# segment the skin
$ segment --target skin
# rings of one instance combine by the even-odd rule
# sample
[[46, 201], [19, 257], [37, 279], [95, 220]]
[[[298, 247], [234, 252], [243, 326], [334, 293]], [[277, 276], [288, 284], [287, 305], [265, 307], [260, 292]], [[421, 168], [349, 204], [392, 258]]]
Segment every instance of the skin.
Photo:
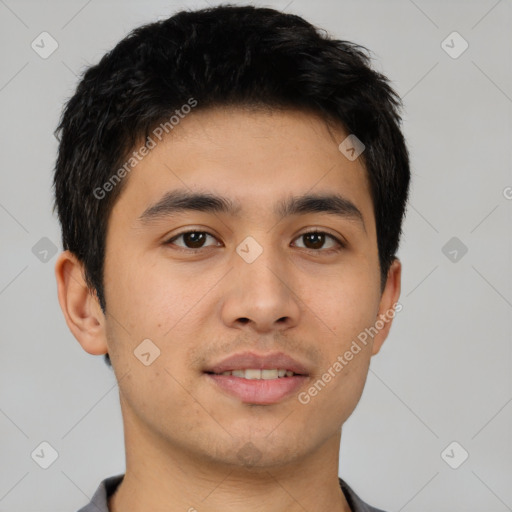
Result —
[[[106, 245], [105, 272], [106, 315], [101, 312], [96, 296], [85, 285], [82, 266], [68, 250], [60, 255], [55, 267], [59, 301], [69, 328], [86, 352], [98, 355], [109, 352], [118, 383], [125, 435], [126, 475], [108, 505], [113, 512], [174, 511], [259, 511], [350, 511], [337, 480], [342, 427], [362, 396], [371, 357], [379, 352], [393, 321], [389, 321], [306, 406], [293, 395], [274, 405], [246, 404], [217, 390], [203, 372], [205, 365], [246, 349], [258, 352], [285, 351], [312, 369], [305, 390], [345, 353], [359, 334], [394, 307], [400, 296], [401, 262], [396, 258], [389, 272], [385, 289], [381, 295], [375, 219], [366, 172], [361, 157], [351, 162], [337, 148], [347, 134], [340, 127], [329, 130], [324, 121], [314, 114], [296, 111], [268, 112], [218, 108], [192, 112], [133, 169], [109, 220]], [[183, 212], [144, 226], [136, 218], [168, 191], [178, 188], [213, 192], [241, 202], [242, 208], [237, 217], [221, 213]], [[363, 214], [366, 231], [356, 221], [323, 213], [311, 213], [276, 219], [273, 204], [289, 195], [338, 191], [351, 200]], [[249, 265], [234, 249], [249, 235], [261, 245], [263, 253]], [[132, 353], [148, 337], [161, 350], [160, 356], [146, 367]], [[346, 247], [327, 255], [338, 244], [327, 236], [323, 246], [299, 235], [313, 227], [346, 241]], [[167, 240], [187, 230], [208, 231], [203, 247], [195, 254], [187, 247], [199, 247], [183, 236], [166, 245]], [[239, 450], [250, 442], [255, 456], [252, 462], [239, 457]]]

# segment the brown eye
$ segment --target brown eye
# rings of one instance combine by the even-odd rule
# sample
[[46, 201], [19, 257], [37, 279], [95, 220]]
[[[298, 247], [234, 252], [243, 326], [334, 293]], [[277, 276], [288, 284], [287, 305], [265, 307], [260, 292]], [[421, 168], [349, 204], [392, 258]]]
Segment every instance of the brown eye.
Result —
[[326, 241], [330, 240], [335, 243], [329, 247], [325, 248], [325, 252], [329, 252], [338, 248], [344, 247], [344, 244], [334, 236], [322, 231], [312, 231], [301, 234], [297, 239], [298, 240], [302, 239], [304, 244], [304, 248], [313, 250], [319, 252], [323, 247]]
[[[179, 234], [175, 236], [166, 242], [166, 244], [171, 244], [176, 245], [179, 247], [191, 249], [199, 249], [205, 246], [205, 242], [208, 237], [215, 238], [210, 233], [203, 231], [188, 231]], [[183, 239], [183, 245], [179, 244], [175, 244], [174, 242], [181, 238]]]
[[303, 240], [307, 241], [306, 246], [309, 242], [312, 245], [307, 247], [309, 248], [316, 249], [321, 249], [325, 242], [325, 234], [321, 233], [310, 233], [303, 235]]
[[190, 232], [183, 235], [183, 239], [187, 247], [195, 248], [202, 247], [204, 243], [206, 238], [205, 233], [201, 232]]

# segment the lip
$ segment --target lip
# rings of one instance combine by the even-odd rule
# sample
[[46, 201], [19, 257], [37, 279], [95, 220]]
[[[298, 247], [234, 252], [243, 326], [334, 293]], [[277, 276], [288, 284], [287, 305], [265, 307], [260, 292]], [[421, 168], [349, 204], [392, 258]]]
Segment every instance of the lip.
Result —
[[[266, 354], [259, 354], [252, 352], [245, 352], [234, 354], [210, 366], [204, 370], [205, 376], [219, 389], [229, 396], [235, 397], [244, 403], [263, 405], [270, 405], [281, 401], [298, 391], [309, 379], [309, 371], [306, 366], [287, 354], [280, 352], [274, 352]], [[264, 380], [265, 379], [246, 379], [229, 375], [219, 375], [224, 371], [252, 369], [283, 369], [292, 371], [298, 375], [287, 377]]]
[[292, 371], [301, 376], [308, 376], [309, 372], [305, 365], [299, 362], [290, 356], [282, 352], [274, 352], [266, 354], [257, 354], [253, 352], [244, 352], [232, 355], [206, 368], [203, 372], [219, 374], [226, 371], [252, 369], [284, 369]]
[[205, 376], [219, 389], [229, 396], [237, 398], [244, 403], [260, 405], [270, 405], [279, 402], [295, 393], [309, 380], [309, 376], [301, 375], [265, 380], [250, 380], [238, 377], [205, 373]]

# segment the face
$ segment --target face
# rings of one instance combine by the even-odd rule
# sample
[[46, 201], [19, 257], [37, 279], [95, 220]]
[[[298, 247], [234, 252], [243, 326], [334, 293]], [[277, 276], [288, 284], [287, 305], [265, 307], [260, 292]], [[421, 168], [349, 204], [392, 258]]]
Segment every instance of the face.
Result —
[[[236, 464], [250, 457], [256, 467], [285, 464], [317, 450], [327, 441], [334, 438], [359, 401], [367, 375], [370, 359], [385, 339], [390, 323], [374, 337], [353, 345], [397, 299], [397, 277], [400, 269], [394, 266], [393, 280], [381, 295], [375, 221], [368, 180], [361, 158], [351, 161], [337, 148], [348, 134], [339, 129], [329, 131], [322, 120], [310, 114], [293, 111], [268, 113], [233, 109], [213, 109], [191, 113], [134, 167], [109, 219], [105, 264], [105, 293], [107, 312], [103, 325], [106, 344], [119, 385], [123, 414], [134, 429], [177, 449], [214, 463]], [[284, 352], [303, 368], [289, 385], [266, 379], [257, 381], [207, 374], [228, 356], [249, 352], [257, 356]], [[151, 209], [168, 193], [205, 194], [225, 197], [225, 208], [211, 206], [214, 202], [181, 203], [181, 210], [171, 201]], [[290, 199], [338, 195], [343, 200], [294, 203]], [[273, 368], [286, 368], [288, 362], [281, 360]], [[244, 366], [258, 369], [257, 361]]]

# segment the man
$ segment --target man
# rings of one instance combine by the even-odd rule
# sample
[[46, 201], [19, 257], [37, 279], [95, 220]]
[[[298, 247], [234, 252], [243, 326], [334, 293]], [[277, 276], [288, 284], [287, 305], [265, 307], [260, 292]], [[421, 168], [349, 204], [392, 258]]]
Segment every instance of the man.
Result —
[[180, 12], [170, 18], [136, 29], [84, 74], [73, 97], [67, 103], [58, 130], [61, 138], [54, 183], [64, 249], [55, 266], [59, 301], [69, 328], [87, 353], [105, 356], [118, 381], [126, 450], [126, 473], [103, 479], [90, 504], [80, 512], [205, 511], [373, 511], [338, 474], [342, 427], [361, 397], [372, 355], [379, 353], [399, 306], [401, 263], [396, 256], [408, 194], [410, 175], [407, 149], [400, 128], [400, 101], [385, 77], [371, 69], [363, 47], [324, 35], [300, 17], [253, 6], [220, 6], [192, 12]]

